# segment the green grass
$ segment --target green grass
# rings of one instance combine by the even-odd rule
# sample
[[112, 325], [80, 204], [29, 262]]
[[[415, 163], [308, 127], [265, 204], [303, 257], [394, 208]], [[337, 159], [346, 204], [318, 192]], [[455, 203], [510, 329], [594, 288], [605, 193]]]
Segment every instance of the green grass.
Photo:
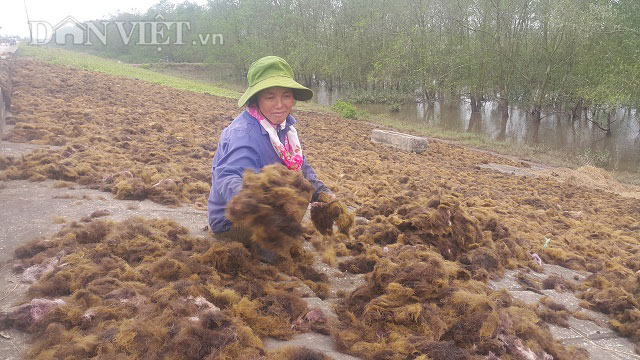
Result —
[[246, 78], [239, 82], [231, 75], [234, 70], [233, 66], [226, 64], [208, 64], [204, 63], [194, 64], [188, 64], [187, 67], [200, 69], [199, 73], [192, 73], [181, 69], [184, 64], [178, 63], [166, 63], [147, 63], [136, 65], [136, 66], [156, 72], [162, 73], [186, 79], [197, 81], [203, 81], [225, 89], [237, 91], [242, 93], [246, 87]]
[[18, 49], [18, 55], [23, 56], [30, 56], [42, 61], [54, 64], [64, 65], [107, 74], [146, 81], [152, 83], [174, 88], [201, 93], [206, 93], [218, 96], [237, 99], [242, 93], [206, 83], [190, 80], [175, 76], [163, 74], [146, 69], [83, 53], [50, 47], [21, 44]]
[[339, 100], [335, 104], [331, 106], [331, 110], [335, 111], [343, 117], [351, 119], [365, 118], [369, 117], [368, 112], [363, 110], [358, 110], [354, 105], [349, 102]]

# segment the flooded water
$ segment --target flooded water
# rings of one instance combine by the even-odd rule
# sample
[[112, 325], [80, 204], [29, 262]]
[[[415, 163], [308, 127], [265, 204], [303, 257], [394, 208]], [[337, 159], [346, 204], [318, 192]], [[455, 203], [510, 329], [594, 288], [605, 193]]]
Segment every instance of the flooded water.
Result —
[[[635, 172], [640, 172], [640, 115], [637, 110], [620, 109], [612, 117], [612, 125], [611, 136], [607, 137], [605, 132], [586, 119], [585, 114], [580, 118], [572, 122], [569, 114], [543, 113], [538, 132], [538, 146], [566, 151], [577, 156], [586, 164], [600, 165], [611, 169]], [[367, 104], [359, 106], [373, 114], [384, 114], [392, 118], [400, 119], [452, 131], [481, 133], [494, 140], [503, 139], [508, 142], [520, 144], [525, 143], [532, 144], [535, 137], [535, 129], [528, 113], [514, 106], [510, 107], [510, 116], [506, 124], [502, 124], [502, 119], [496, 102], [487, 102], [478, 116], [471, 117], [471, 105], [462, 99], [458, 104], [441, 106], [438, 102], [430, 103], [404, 104], [399, 112], [391, 113], [387, 105]]]
[[[611, 136], [607, 137], [605, 132], [586, 119], [585, 114], [572, 122], [569, 114], [543, 113], [538, 132], [537, 146], [560, 150], [576, 156], [585, 164], [595, 165], [623, 171], [640, 172], [640, 115], [636, 109], [628, 111], [620, 108], [613, 116]], [[514, 144], [533, 143], [535, 130], [527, 112], [515, 106], [510, 107], [508, 122], [503, 124], [496, 101], [485, 103], [479, 116], [471, 117], [471, 107], [468, 100], [462, 99], [459, 102], [445, 105], [435, 102], [405, 104], [396, 112], [389, 112], [389, 105], [377, 104], [361, 104], [356, 106], [374, 115], [383, 114], [391, 118], [423, 124], [446, 130], [484, 134], [492, 140], [503, 140]], [[246, 80], [234, 78], [223, 71], [201, 68], [177, 67], [160, 71], [213, 83], [222, 83], [238, 91], [243, 91], [246, 87]], [[341, 99], [342, 95], [338, 89], [329, 89], [322, 81], [319, 86], [310, 86], [314, 93], [313, 102], [329, 106]]]
[[[640, 172], [640, 115], [637, 110], [620, 109], [612, 117], [611, 137], [588, 120], [585, 113], [578, 119], [571, 121], [570, 114], [549, 112], [543, 113], [538, 132], [538, 138], [535, 144], [543, 148], [550, 148], [563, 151], [578, 157], [584, 163], [621, 171]], [[423, 124], [450, 131], [482, 133], [493, 140], [501, 140], [516, 144], [534, 144], [535, 129], [528, 113], [515, 106], [510, 107], [508, 121], [504, 125], [496, 102], [486, 102], [479, 115], [472, 118], [471, 106], [468, 99], [462, 99], [457, 103], [442, 105], [438, 102], [414, 103], [402, 105], [398, 112], [390, 112], [387, 104], [357, 104], [356, 106], [374, 115], [383, 114], [391, 118]], [[341, 98], [340, 92], [336, 90], [331, 91], [325, 86], [311, 87], [314, 91], [314, 101], [322, 105], [331, 105]]]

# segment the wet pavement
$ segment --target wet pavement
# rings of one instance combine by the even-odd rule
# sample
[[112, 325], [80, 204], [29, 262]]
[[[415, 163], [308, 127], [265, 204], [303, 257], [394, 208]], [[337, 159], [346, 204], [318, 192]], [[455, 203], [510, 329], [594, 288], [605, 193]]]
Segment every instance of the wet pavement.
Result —
[[[635, 345], [629, 340], [620, 336], [608, 326], [609, 319], [607, 315], [580, 307], [581, 299], [577, 298], [571, 291], [547, 290], [531, 291], [517, 281], [516, 276], [522, 270], [508, 270], [501, 279], [489, 282], [489, 286], [495, 290], [505, 289], [516, 299], [528, 304], [536, 304], [545, 296], [550, 298], [553, 302], [564, 305], [570, 311], [579, 311], [586, 314], [591, 320], [580, 319], [570, 316], [568, 320], [569, 327], [565, 328], [554, 324], [548, 324], [554, 338], [560, 340], [564, 345], [583, 348], [588, 351], [591, 360], [607, 360], [640, 359], [640, 355], [635, 353]], [[535, 281], [540, 281], [551, 275], [558, 275], [568, 282], [577, 283], [585, 279], [588, 273], [576, 271], [555, 265], [543, 264], [544, 272], [538, 273], [532, 271], [525, 273]]]

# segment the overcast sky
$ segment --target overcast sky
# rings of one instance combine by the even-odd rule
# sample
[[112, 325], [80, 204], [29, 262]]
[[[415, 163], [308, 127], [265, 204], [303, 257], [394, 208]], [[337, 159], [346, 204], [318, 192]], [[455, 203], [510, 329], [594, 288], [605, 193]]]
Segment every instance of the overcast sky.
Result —
[[[103, 18], [119, 12], [144, 12], [153, 5], [159, 2], [159, 0], [88, 0], [26, 0], [29, 20], [34, 21], [47, 21], [54, 26], [67, 16], [71, 16], [80, 21], [85, 21]], [[29, 31], [25, 9], [25, 0], [1, 0], [0, 5], [0, 35], [18, 35], [24, 37], [29, 37]], [[206, 0], [190, 0], [199, 4], [206, 4]], [[169, 0], [173, 3], [182, 3], [184, 0]]]

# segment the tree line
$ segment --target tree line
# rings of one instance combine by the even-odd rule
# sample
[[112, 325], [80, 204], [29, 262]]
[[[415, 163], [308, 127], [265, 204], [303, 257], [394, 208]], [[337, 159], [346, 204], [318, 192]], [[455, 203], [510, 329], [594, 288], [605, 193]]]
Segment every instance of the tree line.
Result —
[[[568, 113], [573, 118], [588, 110], [593, 118], [606, 119], [616, 109], [622, 107], [636, 108], [640, 99], [640, 3], [636, 0], [269, 0], [210, 0], [203, 6], [187, 2], [175, 5], [163, 0], [141, 14], [118, 13], [109, 20], [124, 21], [154, 21], [159, 13], [164, 19], [187, 21], [191, 27], [183, 32], [184, 44], [166, 44], [159, 52], [156, 46], [123, 44], [113, 29], [109, 30], [109, 43], [105, 46], [93, 46], [92, 50], [136, 62], [149, 62], [161, 59], [178, 62], [201, 62], [232, 65], [238, 75], [244, 75], [250, 63], [259, 57], [272, 54], [282, 56], [292, 65], [299, 80], [307, 84], [325, 80], [329, 87], [337, 86], [364, 89], [389, 89], [414, 94], [426, 100], [457, 101], [463, 96], [470, 101], [473, 112], [478, 112], [488, 100], [497, 101], [506, 122], [509, 106], [515, 104], [528, 109], [535, 124], [541, 121], [543, 110], [550, 108]], [[202, 34], [222, 34], [223, 44], [201, 44]], [[165, 36], [176, 35], [177, 28], [169, 28]]]

